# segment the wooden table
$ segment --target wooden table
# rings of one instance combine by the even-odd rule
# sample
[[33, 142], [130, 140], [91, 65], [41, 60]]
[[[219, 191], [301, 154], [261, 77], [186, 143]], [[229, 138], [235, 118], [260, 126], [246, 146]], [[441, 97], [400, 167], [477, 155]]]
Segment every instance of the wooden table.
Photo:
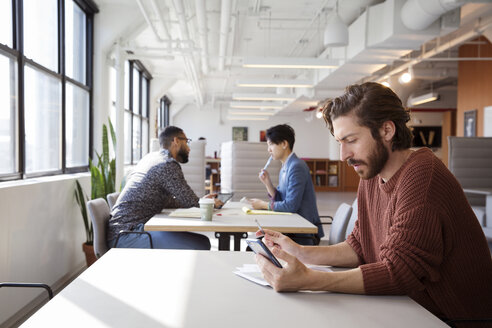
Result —
[[230, 236], [234, 236], [235, 240], [234, 249], [240, 251], [240, 238], [247, 238], [247, 232], [254, 232], [259, 229], [254, 220], [257, 219], [263, 227], [285, 233], [300, 233], [313, 234], [317, 233], [318, 228], [298, 214], [284, 215], [249, 215], [244, 213], [241, 209], [245, 204], [238, 202], [227, 202], [221, 210], [214, 210], [212, 221], [203, 221], [198, 218], [183, 218], [169, 217], [169, 213], [173, 211], [172, 209], [167, 210], [163, 213], [156, 215], [145, 224], [145, 231], [213, 231], [219, 240], [219, 250], [230, 250]]
[[113, 248], [83, 273], [30, 318], [22, 327], [122, 327], [171, 328], [203, 327], [226, 328], [299, 327], [401, 327], [448, 327], [441, 321], [408, 297], [400, 296], [364, 296], [323, 292], [319, 293], [302, 292], [292, 293], [278, 293], [269, 287], [260, 286], [233, 274], [235, 268], [246, 263], [254, 263], [253, 253], [243, 252], [221, 252], [178, 250], [136, 249], [117, 249]]

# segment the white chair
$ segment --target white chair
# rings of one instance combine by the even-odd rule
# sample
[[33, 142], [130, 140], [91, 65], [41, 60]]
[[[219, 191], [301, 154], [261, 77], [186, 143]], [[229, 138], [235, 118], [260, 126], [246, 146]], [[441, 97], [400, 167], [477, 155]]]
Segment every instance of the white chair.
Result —
[[347, 227], [348, 222], [352, 212], [352, 207], [346, 203], [342, 203], [338, 208], [333, 218], [329, 235], [328, 245], [332, 245], [337, 244], [345, 240], [345, 234]]
[[115, 193], [111, 193], [106, 196], [107, 200], [110, 210], [111, 211], [116, 203], [118, 198], [120, 194], [120, 192], [113, 192]]
[[356, 220], [357, 220], [358, 212], [357, 198], [356, 198], [353, 203], [352, 206], [352, 212], [346, 228], [345, 237], [346, 240], [349, 235], [350, 235], [354, 228]]
[[[109, 249], [106, 238], [106, 234], [107, 230], [108, 222], [110, 218], [110, 210], [108, 205], [106, 201], [102, 198], [98, 198], [87, 202], [87, 207], [90, 218], [93, 226], [93, 230], [94, 240], [93, 239], [94, 252], [97, 258], [99, 258], [106, 253]], [[151, 249], [153, 246], [151, 235], [147, 232], [142, 232], [122, 231], [118, 234], [118, 238], [116, 239], [114, 247], [117, 246], [119, 237], [124, 234], [128, 234], [132, 233], [137, 234], [144, 234], [148, 235]]]

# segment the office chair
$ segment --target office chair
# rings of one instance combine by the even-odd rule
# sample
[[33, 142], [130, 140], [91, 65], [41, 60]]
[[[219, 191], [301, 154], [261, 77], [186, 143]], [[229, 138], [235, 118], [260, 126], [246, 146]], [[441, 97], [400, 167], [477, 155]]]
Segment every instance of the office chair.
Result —
[[346, 228], [345, 235], [345, 240], [350, 235], [354, 228], [356, 220], [357, 220], [358, 212], [357, 198], [356, 197], [352, 205], [352, 212]]
[[[93, 225], [94, 239], [93, 246], [94, 244], [94, 251], [97, 258], [99, 258], [106, 253], [109, 249], [106, 238], [106, 234], [108, 222], [110, 218], [110, 213], [109, 206], [103, 198], [98, 198], [87, 202], [87, 209]], [[116, 249], [120, 236], [126, 234], [146, 234], [149, 238], [150, 248], [153, 248], [153, 244], [151, 236], [148, 232], [125, 231], [121, 231], [118, 235], [114, 246]]]
[[107, 195], [107, 202], [109, 206], [111, 212], [117, 200], [120, 194], [120, 192], [115, 192]]
[[346, 203], [342, 203], [338, 208], [332, 220], [331, 226], [328, 243], [329, 245], [333, 245], [345, 241], [345, 234], [347, 227], [352, 211], [352, 207]]
[[0, 288], [5, 287], [11, 287], [30, 288], [42, 288], [46, 290], [48, 294], [50, 301], [53, 297], [53, 293], [51, 287], [46, 284], [38, 283], [28, 283], [10, 282], [6, 282], [4, 283], [0, 283]]

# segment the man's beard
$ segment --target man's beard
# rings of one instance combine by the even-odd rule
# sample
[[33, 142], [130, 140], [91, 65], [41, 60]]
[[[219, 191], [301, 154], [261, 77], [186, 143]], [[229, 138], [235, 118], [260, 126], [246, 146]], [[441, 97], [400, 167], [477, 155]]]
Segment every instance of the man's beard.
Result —
[[189, 160], [189, 153], [184, 149], [182, 148], [178, 151], [177, 156], [177, 161], [184, 164], [188, 162]]
[[362, 170], [356, 171], [362, 179], [370, 179], [374, 177], [380, 173], [384, 167], [389, 157], [389, 153], [382, 141], [379, 137], [376, 141], [376, 145], [373, 151], [369, 156], [368, 163], [362, 160], [351, 159], [347, 160], [347, 165], [363, 164], [367, 167], [367, 173]]

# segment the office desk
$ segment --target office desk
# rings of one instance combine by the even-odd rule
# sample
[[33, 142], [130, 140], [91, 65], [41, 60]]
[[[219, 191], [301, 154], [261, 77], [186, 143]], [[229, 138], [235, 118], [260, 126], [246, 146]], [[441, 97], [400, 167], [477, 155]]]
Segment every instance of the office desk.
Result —
[[203, 221], [198, 218], [183, 218], [169, 217], [169, 213], [173, 211], [172, 209], [167, 210], [163, 213], [156, 215], [147, 222], [144, 229], [148, 231], [214, 231], [216, 236], [219, 240], [219, 250], [230, 250], [230, 236], [235, 236], [234, 250], [240, 251], [240, 238], [247, 238], [247, 232], [254, 232], [259, 229], [254, 220], [256, 218], [264, 228], [275, 230], [284, 233], [301, 233], [312, 234], [317, 233], [317, 227], [299, 215], [298, 214], [284, 215], [249, 215], [240, 210], [245, 204], [238, 202], [227, 202], [222, 209], [214, 211], [213, 217], [212, 221]]
[[366, 296], [329, 293], [277, 293], [273, 289], [255, 284], [231, 273], [235, 267], [254, 262], [253, 254], [248, 252], [218, 252], [182, 250], [118, 249], [113, 248], [32, 316], [22, 327], [167, 327], [177, 328], [186, 327], [242, 328], [279, 327], [379, 327], [447, 327], [441, 321], [408, 297], [396, 296]]
[[492, 188], [463, 188], [464, 192], [467, 193], [481, 195], [485, 196], [486, 200], [485, 213], [485, 227], [489, 229], [492, 228]]

